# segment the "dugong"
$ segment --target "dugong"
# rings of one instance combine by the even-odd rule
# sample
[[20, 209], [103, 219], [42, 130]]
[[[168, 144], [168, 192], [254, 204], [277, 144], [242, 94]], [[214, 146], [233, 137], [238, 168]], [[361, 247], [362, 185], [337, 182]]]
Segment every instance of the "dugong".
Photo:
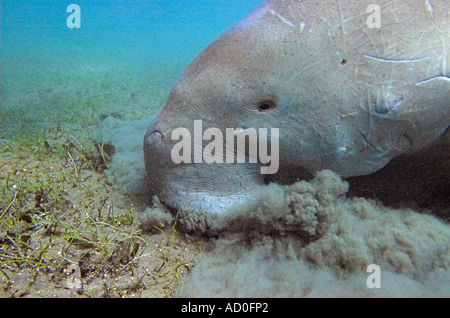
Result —
[[[226, 128], [233, 128], [236, 135], [266, 128], [267, 153], [278, 152], [276, 175], [288, 175], [301, 172], [312, 174], [322, 169], [332, 170], [343, 178], [366, 175], [381, 169], [395, 157], [422, 151], [448, 133], [450, 120], [450, 0], [401, 1], [351, 0], [300, 1], [296, 0], [268, 0], [206, 47], [190, 64], [173, 87], [164, 107], [150, 125], [144, 139], [144, 157], [148, 184], [160, 201], [175, 209], [186, 208], [218, 214], [225, 214], [230, 206], [251, 200], [258, 186], [268, 182], [270, 174], [263, 174], [261, 168], [265, 165], [260, 158], [251, 163], [249, 152], [249, 139], [245, 151], [247, 162], [227, 161], [217, 148], [214, 153], [223, 161], [194, 160], [216, 138], [220, 144], [220, 135], [204, 134], [191, 149], [180, 148], [180, 141], [190, 145], [196, 129], [206, 133], [209, 128], [220, 129], [224, 144]], [[193, 159], [180, 162], [172, 157], [177, 153]]]

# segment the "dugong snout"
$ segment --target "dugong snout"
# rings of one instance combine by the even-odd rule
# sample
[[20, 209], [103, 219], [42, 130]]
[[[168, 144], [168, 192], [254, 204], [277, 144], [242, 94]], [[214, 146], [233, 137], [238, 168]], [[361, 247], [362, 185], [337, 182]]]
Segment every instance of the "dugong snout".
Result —
[[152, 192], [157, 196], [160, 201], [168, 206], [176, 209], [199, 210], [220, 213], [224, 212], [233, 204], [243, 202], [253, 196], [252, 191], [254, 186], [263, 183], [263, 179], [259, 173], [258, 165], [228, 164], [209, 164], [190, 162], [191, 163], [177, 162], [172, 157], [174, 146], [180, 141], [172, 138], [172, 132], [180, 127], [190, 134], [194, 132], [188, 130], [189, 124], [181, 122], [170, 121], [171, 116], [170, 112], [163, 112], [151, 124], [144, 138], [144, 154], [146, 174], [146, 180]]
[[152, 148], [156, 148], [161, 146], [163, 141], [163, 136], [159, 131], [155, 130], [148, 136], [147, 141], [148, 146]]
[[166, 142], [170, 139], [168, 125], [166, 121], [155, 119], [151, 124], [146, 133], [144, 140], [145, 166], [148, 175], [153, 176], [147, 180], [153, 190], [157, 183], [161, 181], [162, 173], [161, 175], [162, 167], [167, 167], [171, 164], [167, 158], [168, 146]]
[[[170, 139], [169, 130], [169, 125], [167, 121], [155, 119], [150, 125], [144, 138], [144, 152], [149, 155], [145, 159], [146, 168], [151, 169], [153, 168], [151, 166], [153, 161], [159, 158], [166, 153], [167, 149], [166, 141]], [[154, 160], [147, 160], [148, 158], [152, 158]]]
[[151, 145], [157, 146], [161, 146], [164, 138], [167, 138], [167, 136], [169, 132], [169, 123], [165, 120], [160, 120], [157, 118], [149, 125], [151, 126], [147, 129], [147, 133], [145, 137], [145, 143]]

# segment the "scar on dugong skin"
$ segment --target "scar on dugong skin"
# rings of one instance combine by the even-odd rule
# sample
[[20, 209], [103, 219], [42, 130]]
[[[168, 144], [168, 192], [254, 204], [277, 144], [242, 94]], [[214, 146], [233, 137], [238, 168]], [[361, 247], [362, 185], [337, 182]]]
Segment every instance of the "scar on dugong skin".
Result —
[[200, 53], [187, 68], [173, 88], [165, 106], [150, 126], [144, 139], [144, 155], [148, 184], [161, 201], [171, 207], [178, 209], [187, 205], [191, 209], [224, 214], [233, 203], [251, 201], [256, 187], [271, 180], [260, 173], [261, 162], [240, 164], [232, 163], [174, 163], [171, 159], [171, 152], [176, 142], [170, 138], [173, 130], [182, 127], [193, 133], [193, 120], [202, 120], [204, 129], [217, 128], [224, 132], [227, 128], [279, 128], [279, 170], [272, 180], [285, 182], [288, 177], [294, 179], [301, 175], [312, 175], [322, 169], [330, 169], [357, 185], [363, 176], [376, 173], [394, 159], [405, 164], [415, 162], [414, 155], [430, 160], [429, 155], [444, 157], [439, 150], [448, 145], [450, 114], [450, 35], [450, 0], [423, 1], [409, 0], [388, 3], [380, 2], [381, 24], [379, 28], [367, 26], [368, 6], [377, 2], [372, 0], [356, 1], [320, 1], [268, 0], [223, 34]]

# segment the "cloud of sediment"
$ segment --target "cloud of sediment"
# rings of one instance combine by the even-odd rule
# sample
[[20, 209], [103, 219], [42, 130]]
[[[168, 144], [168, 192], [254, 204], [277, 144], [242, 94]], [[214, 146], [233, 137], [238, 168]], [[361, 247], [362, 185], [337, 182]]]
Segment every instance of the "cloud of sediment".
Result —
[[[261, 187], [259, 197], [252, 206], [236, 206], [228, 215], [208, 221], [210, 229], [219, 230], [219, 236], [200, 260], [191, 273], [183, 282], [179, 296], [198, 297], [291, 297], [400, 296], [435, 296], [448, 297], [450, 293], [450, 226], [431, 214], [405, 209], [393, 209], [385, 207], [379, 202], [362, 198], [347, 199], [348, 184], [330, 171], [320, 171], [312, 182], [301, 181], [289, 186], [271, 185]], [[378, 264], [381, 270], [381, 288], [368, 289], [366, 282], [370, 274], [366, 270], [369, 264]], [[197, 225], [185, 221], [189, 227]]]
[[[356, 197], [347, 199], [348, 184], [330, 171], [320, 171], [311, 182], [303, 181], [287, 186], [272, 184], [260, 187], [257, 195], [251, 204], [233, 206], [229, 212], [222, 216], [198, 213], [180, 214], [177, 221], [187, 231], [209, 234], [209, 245], [188, 276], [183, 279], [179, 296], [189, 297], [316, 297], [377, 296], [450, 297], [450, 226], [441, 219], [425, 211], [389, 208], [377, 201]], [[122, 185], [122, 191], [134, 193], [139, 192], [143, 185], [145, 172], [143, 163], [142, 140], [151, 118], [136, 122], [126, 122], [108, 117], [97, 130], [97, 138], [116, 147], [116, 153], [106, 173], [109, 181]], [[175, 220], [169, 211], [157, 202], [155, 207], [146, 208], [142, 216], [143, 228], [163, 227]], [[366, 282], [370, 274], [366, 270], [369, 264], [379, 264], [381, 271], [381, 288], [368, 289]]]

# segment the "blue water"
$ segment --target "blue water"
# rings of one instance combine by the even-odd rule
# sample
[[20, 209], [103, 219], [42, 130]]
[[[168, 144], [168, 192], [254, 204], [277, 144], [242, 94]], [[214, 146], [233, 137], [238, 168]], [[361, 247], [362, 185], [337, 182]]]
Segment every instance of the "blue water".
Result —
[[[163, 106], [172, 86], [183, 70], [198, 53], [224, 31], [260, 5], [263, 0], [202, 0], [151, 0], [147, 1], [93, 0], [66, 1], [56, 0], [1, 0], [0, 93], [0, 140], [16, 135], [18, 127], [36, 131], [49, 125], [81, 125], [85, 131], [106, 116], [113, 114], [124, 119], [138, 119], [155, 114]], [[69, 28], [66, 23], [73, 11], [67, 12], [68, 6], [74, 3], [80, 7], [80, 28]]]
[[[133, 56], [158, 61], [188, 62], [202, 49], [222, 32], [249, 13], [260, 4], [263, 0], [188, 0], [170, 0], [126, 1], [114, 0], [102, 1], [82, 0], [76, 1], [44, 0], [3, 0], [1, 4], [1, 20], [2, 52], [11, 50], [21, 53], [25, 51], [31, 54], [58, 54], [61, 49], [71, 47], [72, 56], [77, 55], [77, 48], [95, 48], [128, 56]], [[79, 4], [81, 11], [81, 28], [67, 28], [66, 19], [70, 15], [65, 9], [72, 3]]]

